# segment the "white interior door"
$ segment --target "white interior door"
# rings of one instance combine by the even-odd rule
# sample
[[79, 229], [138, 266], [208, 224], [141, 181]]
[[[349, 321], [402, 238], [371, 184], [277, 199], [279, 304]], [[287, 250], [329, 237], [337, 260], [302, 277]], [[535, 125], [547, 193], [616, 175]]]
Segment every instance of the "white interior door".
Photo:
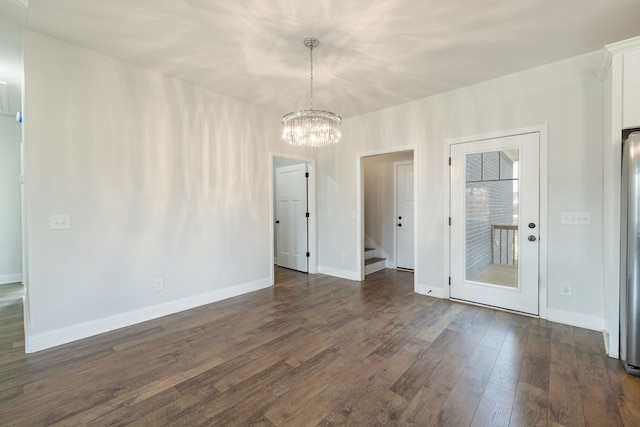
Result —
[[469, 301], [537, 315], [539, 308], [538, 272], [539, 258], [539, 132], [503, 137], [451, 145], [451, 298]]
[[307, 243], [308, 231], [307, 227], [308, 221], [307, 214], [307, 192], [306, 163], [290, 166], [276, 168], [276, 198], [277, 202], [276, 217], [277, 249], [277, 266], [308, 272]]
[[414, 176], [413, 163], [398, 164], [396, 168], [396, 182], [397, 184], [396, 195], [396, 266], [400, 268], [410, 269], [414, 269]]

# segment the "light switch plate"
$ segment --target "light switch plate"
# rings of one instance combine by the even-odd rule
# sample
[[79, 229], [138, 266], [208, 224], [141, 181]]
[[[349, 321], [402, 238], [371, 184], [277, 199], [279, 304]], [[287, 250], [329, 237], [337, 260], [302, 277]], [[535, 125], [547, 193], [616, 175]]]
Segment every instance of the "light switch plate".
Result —
[[55, 214], [50, 216], [50, 229], [55, 230], [66, 229], [70, 229], [70, 214]]
[[591, 225], [591, 212], [563, 212], [561, 218], [561, 224], [578, 225]]

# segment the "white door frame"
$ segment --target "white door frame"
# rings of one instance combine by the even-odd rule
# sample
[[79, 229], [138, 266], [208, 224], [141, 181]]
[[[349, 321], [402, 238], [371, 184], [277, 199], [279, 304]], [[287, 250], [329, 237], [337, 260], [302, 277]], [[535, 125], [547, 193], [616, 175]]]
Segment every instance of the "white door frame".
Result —
[[22, 216], [21, 220], [22, 228], [22, 264], [23, 273], [22, 282], [24, 287], [23, 308], [23, 325], [25, 337], [25, 353], [32, 353], [30, 341], [31, 329], [30, 317], [29, 266], [29, 250], [28, 215], [27, 217], [28, 209], [27, 199], [28, 193], [28, 188], [25, 184], [26, 166], [27, 168], [26, 155], [26, 150], [24, 134], [25, 134], [24, 126], [23, 124], [21, 139], [21, 174], [20, 178], [21, 192], [21, 200]]
[[[291, 162], [291, 164], [276, 166], [275, 171], [275, 193], [274, 208], [275, 222], [274, 227], [275, 265], [284, 267], [307, 273], [309, 261], [308, 250], [308, 226], [309, 218], [304, 215], [308, 210], [308, 164], [303, 162]], [[286, 208], [281, 204], [286, 201]], [[290, 159], [286, 159], [288, 164]]]
[[365, 280], [364, 257], [364, 170], [363, 163], [365, 157], [409, 151], [413, 151], [414, 167], [414, 273], [414, 292], [418, 292], [419, 262], [418, 249], [419, 223], [416, 219], [418, 218], [419, 194], [420, 183], [418, 161], [418, 145], [407, 145], [393, 148], [375, 150], [358, 153], [356, 157], [356, 199], [357, 201], [356, 210], [356, 276], [361, 281]]
[[[393, 236], [394, 254], [394, 261], [393, 265], [397, 268], [398, 264], [398, 246], [397, 244], [398, 228], [395, 224], [397, 223], [398, 213], [398, 167], [406, 165], [414, 165], [414, 160], [409, 161], [393, 162], [394, 178], [393, 190], [394, 198], [394, 232]], [[413, 184], [415, 187], [415, 166], [414, 169], [414, 180]], [[415, 229], [415, 215], [414, 217], [414, 231]], [[415, 257], [414, 259], [414, 270], [415, 268]], [[414, 210], [415, 208], [415, 198], [414, 200]], [[414, 244], [415, 242], [415, 234], [414, 232]]]
[[539, 172], [540, 185], [539, 190], [540, 194], [539, 201], [539, 268], [538, 272], [539, 282], [539, 317], [547, 320], [547, 296], [548, 292], [547, 281], [547, 255], [548, 251], [547, 240], [548, 219], [547, 214], [547, 168], [548, 126], [544, 124], [530, 127], [502, 131], [446, 140], [444, 154], [445, 193], [444, 214], [445, 269], [448, 273], [444, 279], [443, 285], [445, 298], [450, 298], [449, 278], [451, 273], [450, 253], [451, 247], [451, 238], [449, 220], [451, 213], [451, 174], [449, 163], [451, 145], [456, 144], [513, 136], [530, 133], [539, 133], [539, 147], [540, 151]]
[[308, 231], [308, 244], [310, 255], [308, 262], [308, 274], [317, 274], [317, 248], [316, 219], [317, 215], [316, 208], [316, 163], [315, 159], [283, 153], [271, 152], [268, 159], [269, 163], [268, 168], [270, 172], [269, 178], [271, 191], [269, 199], [269, 223], [270, 243], [269, 260], [271, 285], [275, 284], [274, 257], [274, 220], [274, 208], [275, 182], [273, 178], [275, 173], [274, 162], [275, 157], [285, 158], [307, 164], [307, 169], [309, 174], [308, 187], [308, 208], [309, 212]]

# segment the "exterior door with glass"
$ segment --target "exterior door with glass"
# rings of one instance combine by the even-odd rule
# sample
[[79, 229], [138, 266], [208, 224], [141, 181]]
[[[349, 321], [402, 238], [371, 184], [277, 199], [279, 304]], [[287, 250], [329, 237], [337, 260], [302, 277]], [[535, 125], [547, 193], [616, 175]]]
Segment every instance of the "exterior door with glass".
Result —
[[538, 287], [539, 263], [539, 149], [540, 133], [534, 132], [523, 134], [482, 140], [451, 145], [451, 298], [458, 299], [535, 315], [539, 314], [539, 291]]

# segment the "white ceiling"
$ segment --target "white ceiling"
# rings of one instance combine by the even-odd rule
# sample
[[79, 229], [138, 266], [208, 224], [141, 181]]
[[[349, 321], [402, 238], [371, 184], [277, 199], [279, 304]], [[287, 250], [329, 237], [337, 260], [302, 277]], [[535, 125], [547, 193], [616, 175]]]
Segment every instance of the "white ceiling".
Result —
[[22, 6], [27, 0], [0, 0], [0, 25], [0, 29], [22, 26], [212, 90], [218, 93], [274, 110], [280, 114], [308, 106], [309, 72], [309, 53], [301, 41], [310, 35], [321, 40], [314, 52], [314, 108], [333, 111], [347, 117], [399, 104], [548, 63], [601, 49], [605, 44], [640, 35], [640, 0], [389, 0], [383, 1], [315, 0], [29, 0], [27, 10]]

